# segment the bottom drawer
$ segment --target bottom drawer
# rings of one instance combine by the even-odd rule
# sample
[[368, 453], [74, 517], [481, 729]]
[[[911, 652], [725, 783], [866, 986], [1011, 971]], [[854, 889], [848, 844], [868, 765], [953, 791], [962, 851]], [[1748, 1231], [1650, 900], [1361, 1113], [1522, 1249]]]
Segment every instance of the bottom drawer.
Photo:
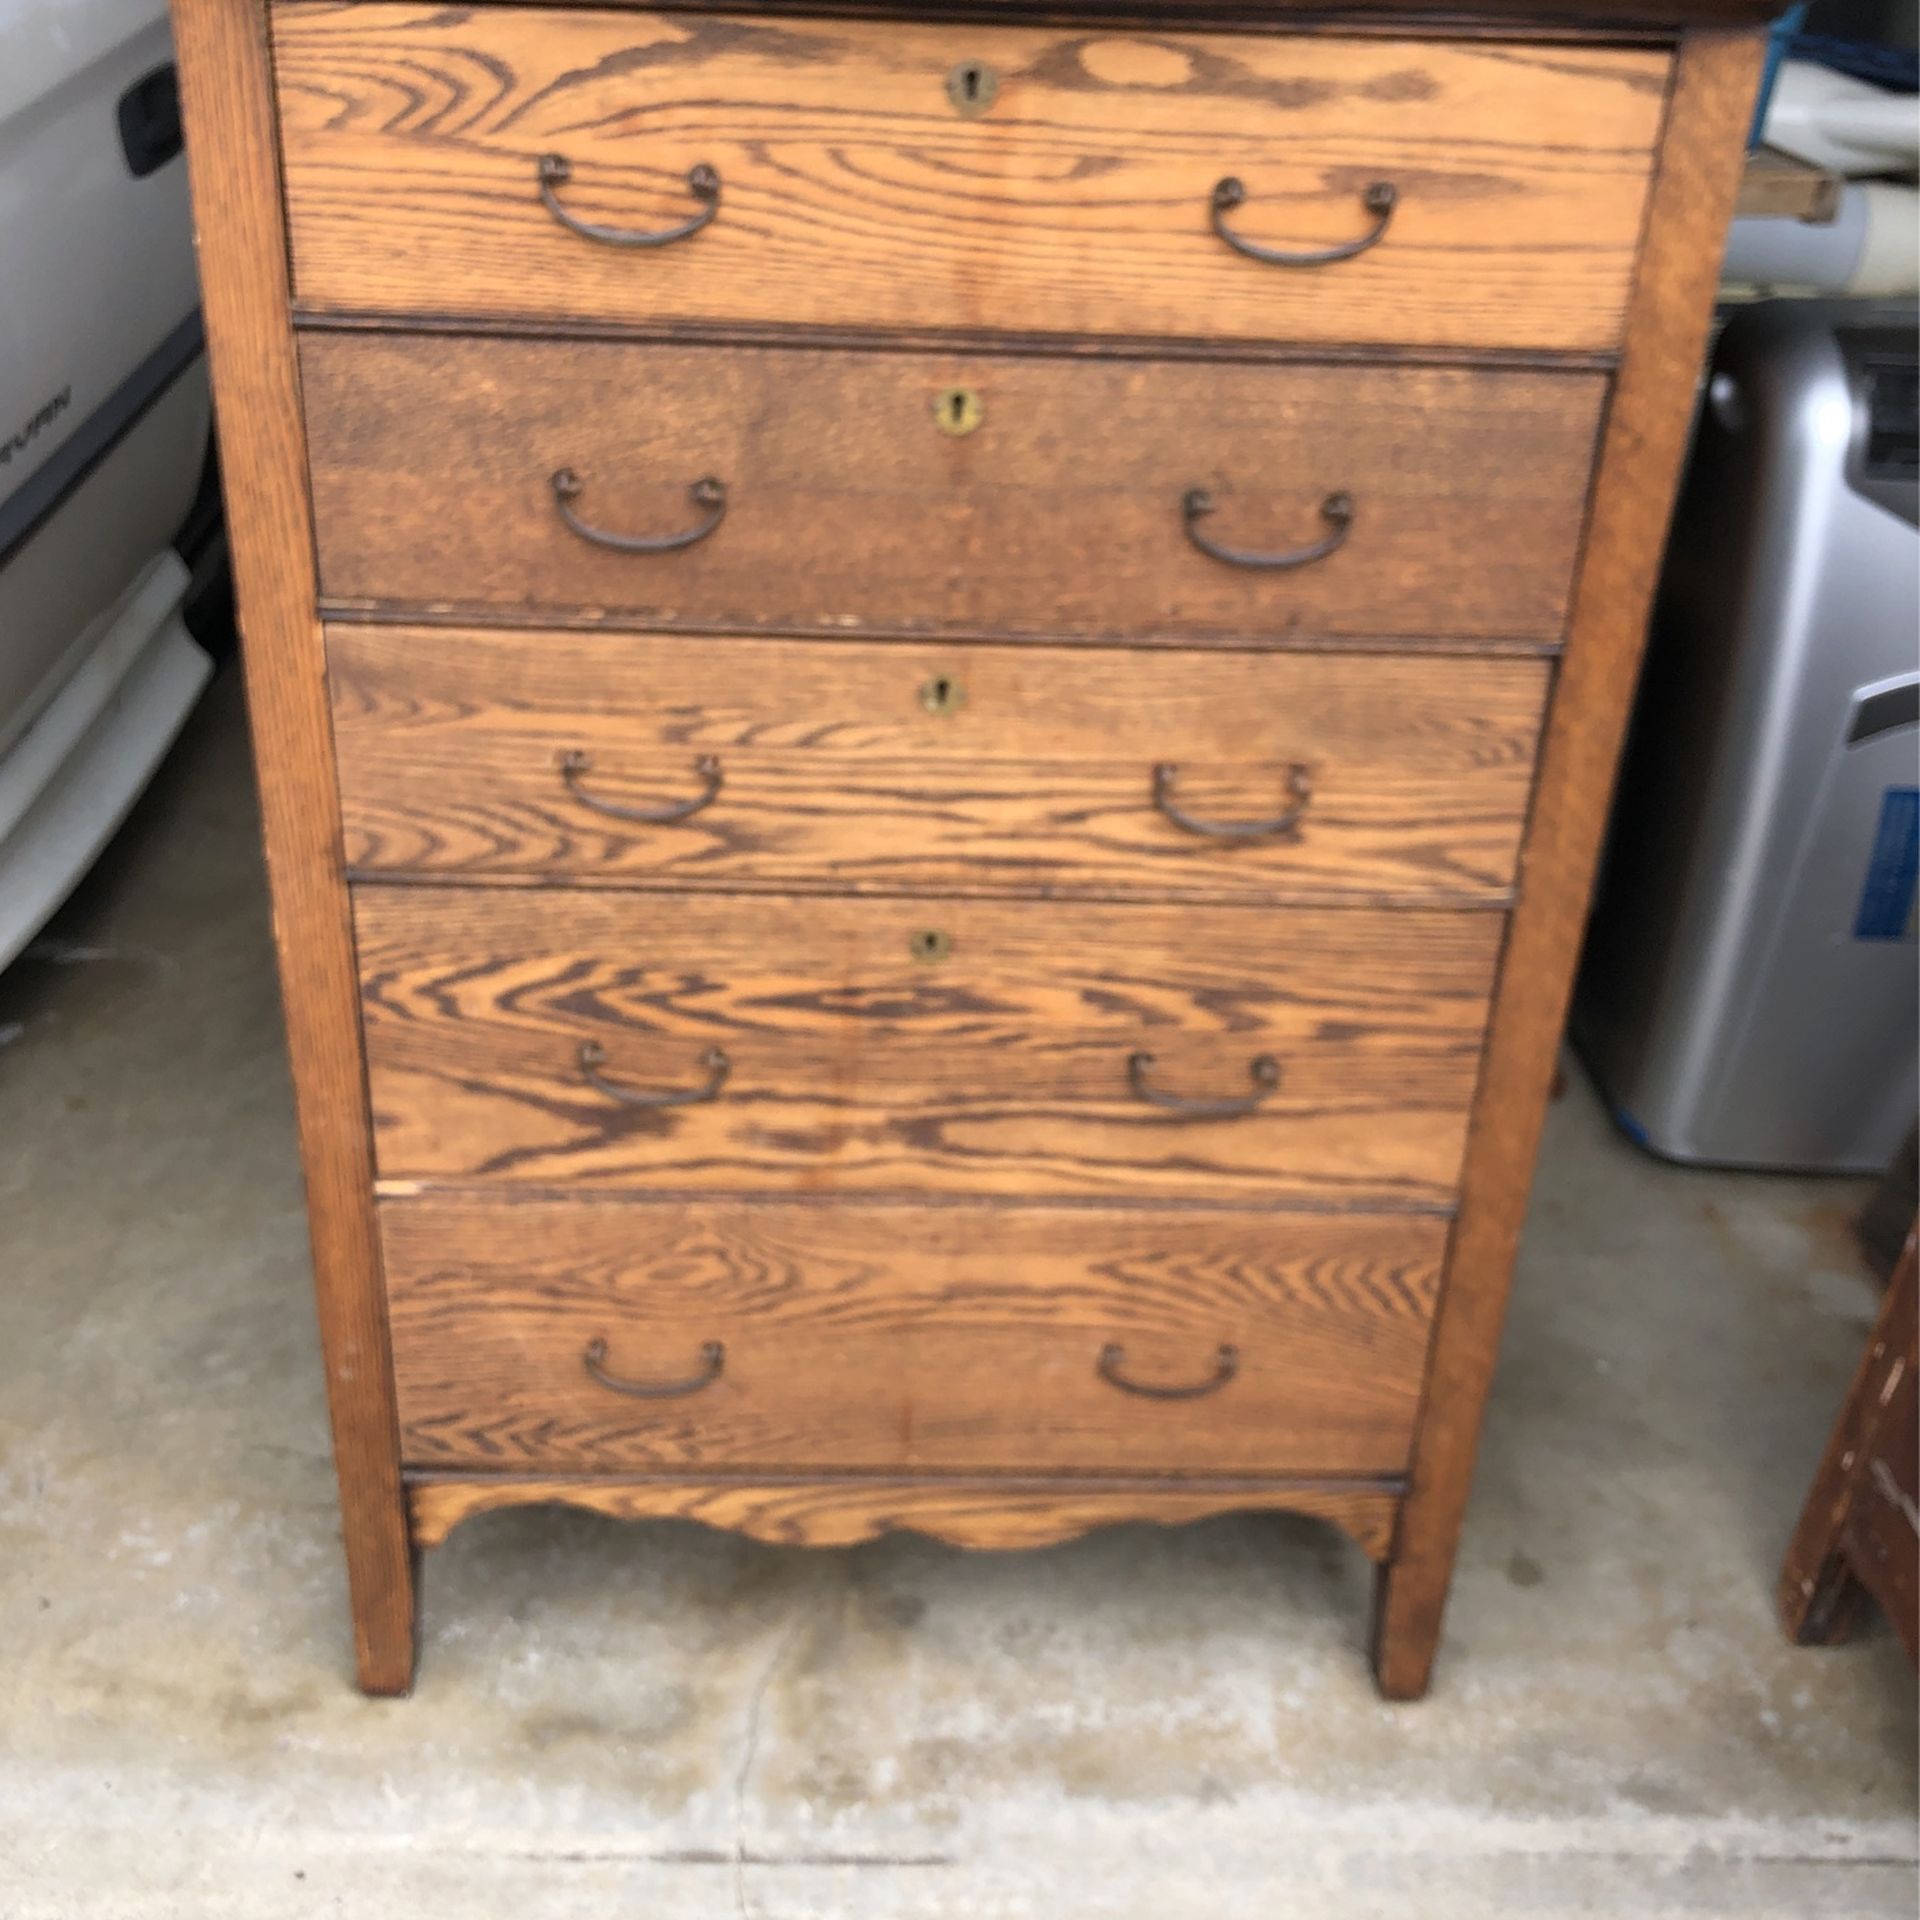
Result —
[[1394, 1474], [1407, 1465], [1446, 1234], [1444, 1219], [1104, 1208], [474, 1198], [442, 1195], [387, 1200], [382, 1215], [405, 1462], [416, 1467], [554, 1471], [669, 1468]]

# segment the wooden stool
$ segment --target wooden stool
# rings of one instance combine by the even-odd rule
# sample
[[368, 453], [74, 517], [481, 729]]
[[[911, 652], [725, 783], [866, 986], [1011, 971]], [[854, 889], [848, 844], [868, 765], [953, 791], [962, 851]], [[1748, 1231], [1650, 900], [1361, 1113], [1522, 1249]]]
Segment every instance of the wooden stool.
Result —
[[1916, 1231], [1910, 1232], [1866, 1351], [1835, 1425], [1786, 1556], [1779, 1592], [1782, 1619], [1790, 1635], [1802, 1645], [1843, 1640], [1853, 1622], [1863, 1588], [1888, 1614], [1911, 1660], [1920, 1666], [1920, 1510], [1916, 1506], [1916, 1481], [1920, 1476], [1920, 1403], [1915, 1382], [1920, 1353], [1916, 1329]]

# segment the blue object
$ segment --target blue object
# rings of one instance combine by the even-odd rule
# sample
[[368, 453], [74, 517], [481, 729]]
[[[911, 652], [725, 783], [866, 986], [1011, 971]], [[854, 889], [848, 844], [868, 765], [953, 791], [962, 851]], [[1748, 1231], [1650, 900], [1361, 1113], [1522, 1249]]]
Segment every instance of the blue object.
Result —
[[1890, 787], [1884, 795], [1853, 935], [1858, 940], [1905, 940], [1915, 932], [1916, 881], [1920, 878], [1920, 788]]
[[1786, 51], [1786, 57], [1810, 61], [1849, 76], [1904, 95], [1920, 91], [1920, 52], [1872, 41], [1861, 41], [1823, 34], [1795, 32]]
[[1764, 67], [1748, 142], [1749, 150], [1760, 146], [1766, 116], [1780, 65], [1788, 55], [1789, 45], [1800, 33], [1808, 12], [1806, 0], [1782, 14], [1770, 30]]

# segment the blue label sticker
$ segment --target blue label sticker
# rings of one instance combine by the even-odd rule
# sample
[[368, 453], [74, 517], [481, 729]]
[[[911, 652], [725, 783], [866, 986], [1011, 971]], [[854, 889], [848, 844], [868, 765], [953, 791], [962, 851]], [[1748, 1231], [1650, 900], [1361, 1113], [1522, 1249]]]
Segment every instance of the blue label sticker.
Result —
[[1915, 937], [1916, 878], [1920, 876], [1920, 788], [1898, 787], [1888, 789], [1884, 796], [1854, 930], [1856, 940], [1903, 940]]

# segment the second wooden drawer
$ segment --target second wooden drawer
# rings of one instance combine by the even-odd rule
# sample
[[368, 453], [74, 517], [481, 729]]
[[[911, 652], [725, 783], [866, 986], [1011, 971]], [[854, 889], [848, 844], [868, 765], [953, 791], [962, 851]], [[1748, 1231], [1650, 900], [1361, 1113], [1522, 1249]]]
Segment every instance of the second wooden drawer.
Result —
[[1503, 918], [1498, 914], [861, 900], [362, 887], [355, 896], [378, 1163], [386, 1180], [742, 1192], [1070, 1195], [1445, 1209], [1452, 1204]]
[[454, 608], [717, 630], [1253, 641], [1281, 636], [1513, 638], [1550, 645], [1561, 637], [1604, 383], [1597, 375], [1433, 368], [1164, 362], [995, 355], [622, 345], [580, 341], [307, 334], [302, 350], [322, 594], [337, 605]]

